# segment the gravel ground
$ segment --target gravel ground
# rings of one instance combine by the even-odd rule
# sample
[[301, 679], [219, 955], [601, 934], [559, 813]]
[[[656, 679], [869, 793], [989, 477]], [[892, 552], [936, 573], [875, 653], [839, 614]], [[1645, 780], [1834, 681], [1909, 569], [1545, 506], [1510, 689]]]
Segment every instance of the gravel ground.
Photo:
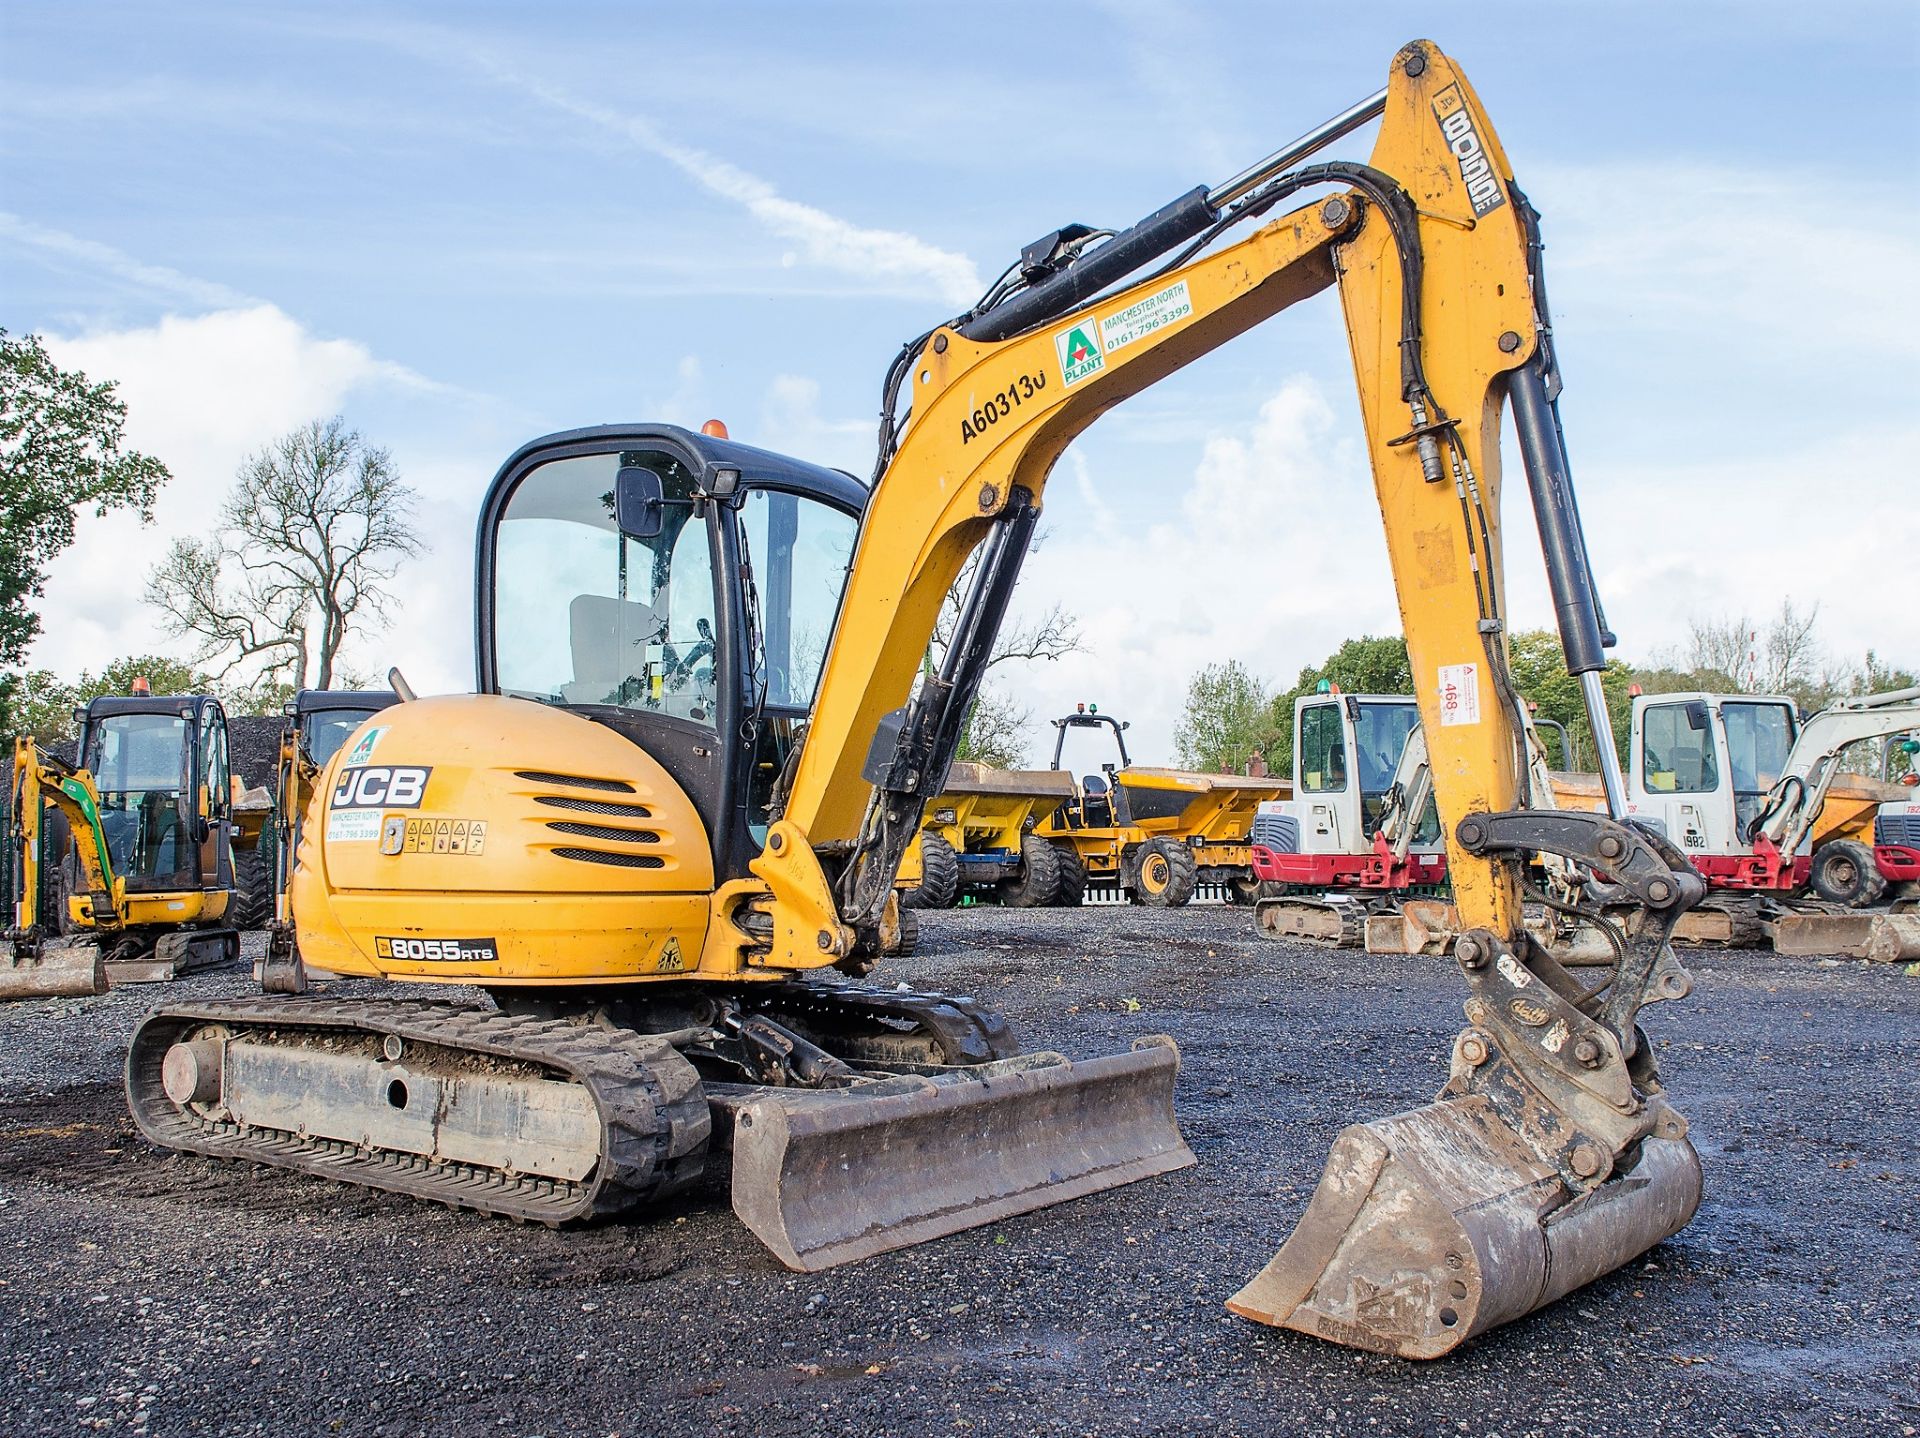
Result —
[[[851, 1433], [880, 1435], [1313, 1434], [1905, 1434], [1920, 1426], [1920, 1284], [1915, 1046], [1920, 980], [1896, 968], [1813, 964], [1746, 952], [1695, 956], [1696, 996], [1652, 1014], [1649, 1025], [1706, 1163], [1707, 1200], [1694, 1224], [1645, 1259], [1432, 1365], [1359, 1354], [1230, 1317], [1221, 1302], [1267, 1259], [1298, 1217], [1338, 1128], [1428, 1100], [1441, 1081], [1462, 992], [1442, 961], [1345, 956], [1253, 940], [1245, 911], [1198, 906], [1186, 910], [964, 911], [928, 917], [921, 955], [882, 974], [972, 992], [1008, 1011], [1032, 1044], [1086, 1056], [1162, 1030], [1182, 1044], [1181, 1120], [1200, 1167], [816, 1276], [786, 1273], [711, 1195], [643, 1221], [563, 1234], [149, 1148], [132, 1133], [117, 1072], [135, 1014], [169, 995], [154, 989], [8, 1006], [0, 1026], [0, 1433], [658, 1435]], [[245, 980], [232, 973], [184, 981], [178, 993], [244, 992]]]

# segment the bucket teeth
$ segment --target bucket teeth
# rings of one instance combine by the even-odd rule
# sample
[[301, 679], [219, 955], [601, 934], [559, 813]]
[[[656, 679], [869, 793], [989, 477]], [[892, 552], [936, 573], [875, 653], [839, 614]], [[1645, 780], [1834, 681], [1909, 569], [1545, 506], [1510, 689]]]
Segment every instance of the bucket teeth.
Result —
[[1638, 1255], [1685, 1226], [1698, 1206], [1701, 1182], [1697, 1156], [1685, 1140], [1645, 1139], [1637, 1161], [1591, 1192], [1579, 1195], [1502, 1121], [1482, 1096], [1447, 1100], [1345, 1131], [1337, 1139], [1307, 1211], [1274, 1259], [1226, 1304], [1235, 1314], [1354, 1347], [1410, 1358], [1440, 1357], [1475, 1335], [1537, 1309]]
[[759, 1091], [735, 1109], [732, 1194], [735, 1213], [788, 1267], [816, 1271], [1195, 1164], [1175, 1122], [1172, 1100], [1179, 1053], [1169, 1038], [1139, 1040], [1131, 1052], [1072, 1062], [1056, 1054], [1030, 1054], [928, 1078], [902, 1077], [840, 1090]]

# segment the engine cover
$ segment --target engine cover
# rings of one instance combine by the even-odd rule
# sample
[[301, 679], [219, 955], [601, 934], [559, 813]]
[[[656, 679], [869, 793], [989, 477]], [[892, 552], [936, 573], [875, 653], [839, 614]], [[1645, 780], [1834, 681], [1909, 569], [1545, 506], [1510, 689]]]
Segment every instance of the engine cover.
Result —
[[375, 714], [329, 761], [304, 821], [291, 894], [300, 951], [308, 967], [330, 972], [449, 982], [569, 984], [683, 974], [698, 965], [714, 882], [709, 838], [694, 804], [650, 755], [609, 728], [564, 710], [503, 696], [466, 695], [412, 700]]

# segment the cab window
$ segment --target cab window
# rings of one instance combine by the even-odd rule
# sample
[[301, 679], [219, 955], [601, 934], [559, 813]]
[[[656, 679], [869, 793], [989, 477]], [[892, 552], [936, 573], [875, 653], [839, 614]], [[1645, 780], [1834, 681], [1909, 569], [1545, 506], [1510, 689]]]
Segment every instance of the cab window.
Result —
[[1651, 792], [1710, 793], [1719, 787], [1718, 764], [1710, 721], [1706, 728], [1693, 729], [1686, 703], [1651, 705], [1643, 713], [1642, 758], [1646, 787]]
[[1344, 791], [1347, 786], [1344, 728], [1337, 703], [1305, 707], [1300, 714], [1300, 730], [1297, 748], [1301, 790], [1314, 793]]
[[1767, 793], [1780, 778], [1794, 739], [1793, 712], [1785, 705], [1748, 702], [1728, 702], [1721, 706], [1733, 784], [1736, 794], [1751, 795]]
[[748, 489], [739, 512], [742, 546], [757, 598], [753, 660], [755, 689], [764, 686], [766, 705], [799, 708], [811, 706], [837, 615], [858, 525], [854, 517], [815, 500], [775, 489]]
[[[675, 456], [644, 450], [580, 456], [546, 462], [529, 472], [515, 487], [504, 508], [496, 537], [494, 642], [499, 688], [505, 693], [559, 705], [604, 706], [656, 713], [711, 726], [715, 721], [717, 638], [714, 577], [707, 524], [693, 509], [694, 476]], [[650, 468], [661, 477], [665, 520], [658, 535], [642, 540], [620, 534], [615, 517], [616, 475], [622, 467]]]

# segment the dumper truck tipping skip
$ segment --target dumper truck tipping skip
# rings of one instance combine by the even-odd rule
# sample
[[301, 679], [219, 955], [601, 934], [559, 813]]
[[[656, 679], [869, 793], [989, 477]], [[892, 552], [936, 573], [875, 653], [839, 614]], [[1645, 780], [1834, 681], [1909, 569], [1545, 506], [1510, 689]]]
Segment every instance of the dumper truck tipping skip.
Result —
[[[478, 564], [481, 694], [403, 702], [381, 714], [378, 740], [329, 761], [293, 885], [300, 951], [327, 971], [486, 986], [499, 1006], [272, 997], [169, 1006], [142, 1023], [127, 1061], [130, 1106], [154, 1140], [551, 1222], [627, 1211], [683, 1189], [730, 1130], [734, 1208], [786, 1263], [805, 1269], [845, 1261], [1190, 1164], [1170, 1113], [1176, 1054], [1164, 1039], [1089, 1061], [1020, 1052], [1001, 1019], [968, 1001], [830, 980], [865, 973], [898, 924], [895, 873], [951, 760], [1060, 452], [1095, 416], [1292, 304], [1339, 284], [1463, 931], [1455, 947], [1470, 1016], [1436, 1103], [1343, 1132], [1297, 1231], [1230, 1305], [1244, 1315], [1376, 1351], [1434, 1357], [1609, 1270], [1684, 1226], [1699, 1202], [1700, 1169], [1635, 1020], [1643, 1005], [1689, 991], [1665, 938], [1701, 882], [1665, 842], [1602, 815], [1532, 811], [1507, 671], [1497, 443], [1503, 399], [1513, 405], [1567, 657], [1598, 709], [1602, 633], [1562, 445], [1535, 219], [1466, 80], [1434, 46], [1418, 41], [1395, 56], [1388, 87], [1232, 181], [1192, 191], [1123, 234], [1066, 227], [1033, 244], [975, 308], [908, 344], [887, 373], [874, 486], [731, 442], [657, 425], [575, 431], [527, 445], [500, 472], [481, 515]], [[1526, 937], [1519, 870], [1541, 851], [1574, 859], [1629, 893], [1643, 911], [1605, 985], [1586, 988]], [[915, 686], [939, 605], [975, 548], [982, 554], [944, 665]], [[1372, 164], [1298, 162], [1377, 116]], [[1310, 186], [1335, 193], [1267, 219]]]

